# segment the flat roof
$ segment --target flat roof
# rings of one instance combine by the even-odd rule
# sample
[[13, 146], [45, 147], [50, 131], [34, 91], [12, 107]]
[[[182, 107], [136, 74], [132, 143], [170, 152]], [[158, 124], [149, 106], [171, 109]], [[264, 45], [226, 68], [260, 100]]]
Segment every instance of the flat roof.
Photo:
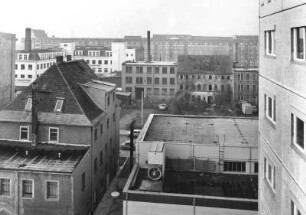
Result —
[[89, 147], [87, 146], [74, 146], [68, 145], [48, 144], [44, 144], [40, 143], [36, 146], [31, 146], [31, 142], [12, 141], [6, 140], [0, 140], [0, 169], [10, 170], [35, 171], [49, 172], [66, 173], [72, 173], [86, 153]]
[[[224, 197], [233, 198], [254, 199], [258, 199], [258, 175], [232, 174], [213, 173], [203, 172], [182, 171], [168, 170], [166, 169], [164, 177], [158, 184], [162, 189], [158, 192], [168, 193], [183, 194], [198, 195], [207, 196]], [[129, 190], [133, 190], [155, 192], [157, 186], [156, 181], [151, 181], [147, 176], [147, 168], [139, 168], [135, 183]], [[146, 186], [142, 186], [145, 184], [142, 182], [146, 182]], [[152, 183], [152, 186], [149, 184]]]
[[221, 117], [194, 116], [162, 115], [158, 115], [152, 114], [145, 125], [145, 131], [141, 141], [158, 141], [184, 143], [207, 144], [216, 144], [221, 143], [227, 146], [244, 146], [248, 147], [253, 146], [257, 147], [258, 143], [258, 118], [243, 118]]
[[145, 61], [140, 61], [136, 62], [127, 62], [123, 64], [130, 65], [143, 65], [152, 66], [156, 65], [165, 66], [177, 66], [177, 63], [173, 61], [153, 61], [149, 62]]

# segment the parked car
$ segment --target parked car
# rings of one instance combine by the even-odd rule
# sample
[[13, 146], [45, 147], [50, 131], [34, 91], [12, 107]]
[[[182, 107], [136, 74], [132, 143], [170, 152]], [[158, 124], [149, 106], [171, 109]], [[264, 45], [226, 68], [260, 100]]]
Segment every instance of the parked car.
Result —
[[[125, 150], [130, 150], [130, 140], [125, 140], [127, 141], [122, 142], [120, 146], [120, 149]], [[134, 149], [135, 151], [135, 146]]]
[[167, 109], [167, 105], [164, 103], [160, 104], [159, 105], [159, 110], [166, 110]]

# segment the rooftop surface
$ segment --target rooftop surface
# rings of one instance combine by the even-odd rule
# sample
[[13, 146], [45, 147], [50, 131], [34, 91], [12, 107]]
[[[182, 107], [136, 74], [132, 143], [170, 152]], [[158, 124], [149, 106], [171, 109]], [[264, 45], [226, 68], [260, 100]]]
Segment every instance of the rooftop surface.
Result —
[[136, 62], [127, 62], [123, 64], [130, 65], [140, 65], [155, 66], [159, 65], [162, 66], [177, 66], [177, 63], [173, 61], [153, 61], [149, 62], [145, 61], [140, 61]]
[[[199, 195], [221, 197], [239, 198], [252, 199], [258, 199], [258, 176], [233, 174], [209, 173], [203, 173], [186, 171], [182, 171], [166, 170], [165, 175], [162, 181], [160, 181], [162, 189], [161, 192], [168, 193], [184, 194]], [[150, 183], [150, 181], [147, 177], [147, 168], [140, 168], [137, 176], [135, 184], [132, 190], [139, 190], [144, 180], [146, 183]], [[152, 186], [148, 185], [144, 187], [147, 188], [144, 190], [143, 185], [141, 191], [147, 191], [152, 192], [156, 191], [156, 182], [152, 182]]]
[[26, 170], [33, 171], [56, 172], [63, 173], [72, 173], [79, 163], [87, 151], [89, 147], [81, 146], [69, 146], [50, 144], [39, 144], [35, 147], [31, 146], [31, 143], [29, 142], [12, 141], [0, 140], [0, 169], [19, 170], [28, 171]]
[[152, 119], [151, 121], [148, 120], [149, 125], [144, 135], [143, 141], [162, 141], [184, 143], [209, 144], [217, 144], [222, 142], [227, 146], [257, 146], [258, 139], [257, 135], [258, 127], [258, 122], [257, 118], [244, 118], [210, 117], [188, 116], [162, 115], [151, 115]]

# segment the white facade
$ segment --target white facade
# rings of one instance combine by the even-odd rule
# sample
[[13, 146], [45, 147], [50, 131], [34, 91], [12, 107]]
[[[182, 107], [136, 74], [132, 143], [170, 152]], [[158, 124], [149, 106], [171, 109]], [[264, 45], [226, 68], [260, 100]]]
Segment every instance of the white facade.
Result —
[[17, 58], [15, 64], [15, 86], [27, 86], [29, 85], [44, 72], [50, 67], [54, 64], [56, 63], [56, 56], [59, 56], [64, 54], [65, 53], [58, 51], [54, 51], [34, 50], [27, 53], [23, 51], [17, 53]]
[[111, 47], [112, 51], [113, 61], [113, 70], [116, 71], [122, 71], [122, 63], [126, 62], [127, 61], [131, 61], [131, 62], [135, 61], [135, 49], [131, 49], [127, 48], [127, 44], [125, 43], [112, 43]]
[[306, 44], [306, 15], [306, 0], [260, 0], [260, 36], [259, 101], [259, 142], [260, 146], [259, 193], [259, 213], [262, 215], [306, 215], [306, 143], [305, 139], [306, 105], [306, 60], [305, 56]]
[[74, 55], [75, 47], [76, 47], [75, 42], [71, 42], [73, 43], [60, 43], [60, 48], [63, 49], [64, 53], [65, 51], [65, 55], [69, 55], [73, 56]]

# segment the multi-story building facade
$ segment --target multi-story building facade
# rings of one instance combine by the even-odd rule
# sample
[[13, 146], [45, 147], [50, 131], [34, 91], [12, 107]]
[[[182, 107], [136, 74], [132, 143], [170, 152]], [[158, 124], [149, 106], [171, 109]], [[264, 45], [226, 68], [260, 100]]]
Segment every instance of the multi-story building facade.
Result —
[[141, 215], [145, 209], [147, 214], [182, 214], [186, 215], [215, 214], [258, 215], [258, 134], [258, 121], [254, 118], [202, 117], [196, 116], [150, 115], [136, 141], [135, 159], [136, 163], [123, 190], [123, 215]]
[[178, 61], [178, 89], [185, 92], [190, 92], [193, 100], [195, 99], [202, 100], [210, 104], [217, 103], [228, 102], [232, 100], [233, 92], [233, 77], [231, 57], [228, 55], [226, 56], [222, 55], [200, 56], [202, 55], [188, 55], [186, 56], [179, 56]]
[[86, 47], [80, 46], [76, 47], [74, 54], [74, 59], [84, 59], [96, 74], [101, 75], [109, 74], [118, 71], [122, 71], [122, 63], [127, 61], [131, 61], [131, 62], [135, 61], [135, 49], [131, 49], [126, 46], [126, 43], [112, 43], [111, 49], [103, 47], [93, 46], [84, 46]]
[[259, 214], [273, 215], [274, 214], [283, 215], [287, 214], [296, 215], [301, 215], [306, 214], [306, 150], [305, 133], [306, 111], [306, 77], [305, 73], [306, 67], [306, 60], [305, 56], [306, 44], [305, 32], [306, 20], [306, 5], [304, 0], [300, 1], [281, 0], [277, 1], [261, 0], [259, 5], [260, 9], [260, 37], [259, 88], [259, 141], [260, 145], [259, 196]]
[[91, 214], [104, 194], [108, 185], [116, 173], [119, 150], [119, 114], [116, 102], [115, 85], [100, 81], [84, 60], [78, 61], [63, 62], [59, 61], [53, 65], [30, 86], [17, 96], [17, 98], [0, 112], [0, 145], [1, 149], [0, 158], [1, 162], [0, 181], [0, 214]]
[[258, 68], [259, 57], [258, 56], [258, 36], [256, 35], [235, 35], [233, 41], [234, 42], [233, 46], [233, 50], [234, 56], [233, 55], [234, 63], [234, 67], [237, 68]]
[[122, 77], [122, 91], [132, 92], [132, 99], [140, 99], [143, 94], [144, 98], [151, 100], [167, 100], [174, 97], [176, 93], [177, 89], [177, 64], [174, 62], [128, 62], [123, 64]]
[[234, 100], [235, 102], [242, 101], [246, 101], [252, 104], [257, 106], [258, 104], [258, 68], [234, 68]]
[[2, 33], [0, 31], [0, 76], [1, 74], [0, 83], [0, 108], [7, 104], [11, 101], [13, 100], [15, 92], [14, 75], [15, 53], [15, 44], [16, 38], [14, 34]]

